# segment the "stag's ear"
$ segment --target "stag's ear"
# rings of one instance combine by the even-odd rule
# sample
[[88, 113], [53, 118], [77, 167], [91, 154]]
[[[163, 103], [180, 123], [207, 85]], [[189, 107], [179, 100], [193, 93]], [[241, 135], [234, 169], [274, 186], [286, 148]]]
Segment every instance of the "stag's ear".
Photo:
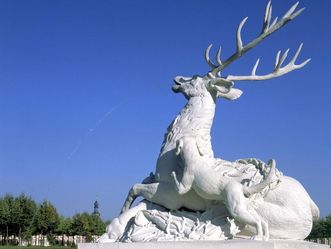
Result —
[[240, 90], [235, 88], [231, 88], [231, 90], [227, 93], [223, 93], [219, 92], [217, 93], [217, 97], [222, 97], [229, 100], [234, 100], [238, 98], [242, 95], [243, 92]]
[[209, 86], [214, 89], [219, 93], [226, 94], [230, 92], [234, 83], [231, 81], [227, 80], [223, 78], [214, 78], [209, 81]]

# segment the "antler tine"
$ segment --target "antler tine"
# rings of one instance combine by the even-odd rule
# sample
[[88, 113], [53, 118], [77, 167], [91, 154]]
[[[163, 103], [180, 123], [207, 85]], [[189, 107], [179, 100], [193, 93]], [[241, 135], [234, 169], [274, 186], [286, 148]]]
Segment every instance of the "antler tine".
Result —
[[301, 43], [294, 56], [291, 61], [291, 63], [295, 64], [295, 62], [299, 55], [302, 49], [303, 45], [303, 43]]
[[275, 69], [279, 64], [279, 62], [281, 51], [280, 49], [277, 53], [276, 58], [275, 65]]
[[277, 23], [278, 19], [278, 18], [277, 16], [269, 27], [270, 28], [271, 28]]
[[264, 19], [263, 28], [262, 32], [265, 32], [269, 27], [270, 22], [271, 18], [272, 11], [271, 0], [270, 0], [267, 5], [265, 10], [265, 14]]
[[267, 21], [267, 24], [268, 28], [269, 28], [272, 15], [272, 5], [270, 5], [269, 13]]
[[283, 18], [287, 18], [290, 17], [297, 7], [299, 3], [299, 1], [297, 2], [287, 11], [283, 17]]
[[212, 46], [212, 44], [210, 44], [207, 48], [205, 52], [205, 59], [208, 65], [213, 69], [215, 69], [217, 66], [213, 64], [213, 62], [211, 61], [209, 56], [210, 50]]
[[312, 60], [310, 59], [312, 58], [310, 58], [306, 60], [300, 64], [299, 65], [295, 65], [296, 60], [298, 57], [300, 53], [303, 46], [303, 43], [301, 43], [299, 47], [294, 56], [290, 62], [293, 65], [298, 69], [303, 67]]
[[[287, 57], [288, 53], [290, 49], [287, 49], [278, 62], [278, 63], [275, 68], [275, 71], [277, 71], [281, 66]], [[278, 57], [278, 54], [277, 55]]]
[[273, 72], [265, 75], [256, 75], [256, 70], [260, 60], [258, 59], [253, 68], [251, 75], [247, 76], [236, 76], [230, 75], [226, 77], [227, 80], [232, 81], [254, 80], [265, 80], [275, 78], [286, 74], [297, 69], [299, 69], [306, 65], [311, 59], [308, 59], [302, 63], [297, 65], [295, 62], [299, 55], [301, 51], [303, 44], [304, 43], [301, 43], [298, 49], [293, 57], [289, 63], [283, 67], [282, 66], [282, 65], [288, 54], [289, 50], [290, 49], [287, 49], [280, 59], [280, 51], [277, 53], [276, 58], [275, 68]]
[[221, 57], [221, 45], [219, 48], [216, 56], [216, 60], [219, 66], [223, 65], [222, 64]]
[[266, 23], [267, 19], [268, 21], [269, 12], [271, 4], [271, 0], [270, 0], [267, 5], [265, 11], [264, 19], [264, 23]]
[[256, 71], [260, 61], [260, 58], [258, 58], [252, 70], [252, 73], [251, 73], [254, 77], [256, 75]]
[[[270, 26], [270, 22], [272, 17], [272, 8], [271, 1], [269, 1], [266, 7], [264, 18], [263, 28], [262, 29], [262, 33], [253, 40], [243, 47], [243, 44], [241, 35], [241, 31], [248, 17], [244, 18], [239, 25], [237, 30], [236, 37], [237, 48], [235, 53], [233, 54], [220, 64], [217, 66], [212, 63], [209, 58], [209, 54], [206, 58], [208, 64], [212, 69], [208, 74], [211, 75], [217, 76], [220, 71], [221, 71], [230, 64], [239, 58], [262, 41], [262, 40], [276, 31], [298, 16], [304, 9], [303, 8], [295, 12], [299, 2], [298, 2], [291, 7], [279, 21], [277, 17]], [[278, 57], [277, 65], [280, 61]], [[209, 52], [210, 48], [205, 53]]]
[[311, 58], [310, 58], [306, 60], [305, 61], [298, 65], [296, 65], [296, 69], [299, 69], [303, 67], [311, 61]]
[[296, 12], [295, 13], [291, 15], [291, 20], [292, 20], [297, 16], [301, 14], [305, 9], [306, 8], [302, 8]]
[[237, 32], [236, 39], [237, 37], [237, 53], [241, 53], [242, 49], [243, 49], [243, 45], [241, 35], [241, 31], [244, 25], [248, 18], [249, 17], [245, 17], [241, 22], [238, 27]]

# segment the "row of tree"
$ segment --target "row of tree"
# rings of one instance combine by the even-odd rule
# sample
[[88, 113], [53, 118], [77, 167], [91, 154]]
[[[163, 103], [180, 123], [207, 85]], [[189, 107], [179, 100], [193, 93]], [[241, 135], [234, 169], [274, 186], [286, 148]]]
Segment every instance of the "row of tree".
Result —
[[[0, 226], [1, 244], [16, 243], [21, 243], [22, 240], [29, 241], [33, 235], [42, 235], [47, 237], [48, 241], [54, 244], [55, 242], [55, 236], [62, 236], [64, 239], [64, 235], [69, 236], [80, 235], [85, 237], [87, 241], [91, 241], [93, 235], [100, 235], [104, 232], [108, 222], [103, 222], [98, 213], [79, 213], [71, 217], [64, 217], [59, 215], [55, 207], [48, 201], [44, 201], [38, 205], [32, 198], [24, 194], [14, 197], [8, 194], [1, 198], [0, 199]], [[11, 238], [16, 238], [13, 240], [9, 239]]]
[[[103, 222], [99, 214], [95, 212], [91, 214], [87, 213], [79, 213], [71, 217], [64, 217], [59, 215], [55, 207], [48, 201], [43, 201], [42, 203], [38, 204], [30, 197], [24, 194], [14, 197], [8, 194], [1, 198], [0, 199], [0, 228], [1, 244], [16, 243], [21, 243], [22, 240], [29, 241], [33, 235], [41, 235], [47, 237], [48, 241], [53, 244], [56, 243], [55, 236], [62, 236], [62, 243], [64, 243], [64, 235], [68, 236], [83, 235], [87, 241], [91, 241], [93, 235], [99, 235], [103, 234], [109, 221]], [[312, 231], [308, 238], [308, 239], [331, 238], [331, 215], [330, 215], [316, 222], [314, 222]], [[10, 238], [16, 238], [11, 241]]]
[[327, 238], [331, 238], [331, 214], [327, 216], [326, 217], [315, 222], [314, 222], [312, 231], [311, 232], [307, 239], [314, 239]]

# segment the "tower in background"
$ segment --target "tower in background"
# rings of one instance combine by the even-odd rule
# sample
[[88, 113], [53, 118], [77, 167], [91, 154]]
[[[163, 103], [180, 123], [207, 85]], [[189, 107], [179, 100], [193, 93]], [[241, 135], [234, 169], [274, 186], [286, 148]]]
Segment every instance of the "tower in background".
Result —
[[99, 204], [97, 200], [94, 202], [94, 209], [93, 214], [96, 215], [100, 216], [99, 209]]

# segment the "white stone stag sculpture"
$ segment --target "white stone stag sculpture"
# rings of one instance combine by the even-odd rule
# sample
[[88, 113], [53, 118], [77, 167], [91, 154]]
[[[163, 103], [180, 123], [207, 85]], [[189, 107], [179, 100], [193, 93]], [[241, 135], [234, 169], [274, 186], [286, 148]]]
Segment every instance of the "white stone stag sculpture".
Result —
[[[288, 64], [283, 65], [289, 50], [283, 54], [279, 51], [276, 56], [275, 67], [271, 73], [264, 75], [256, 75], [259, 59], [254, 66], [251, 75], [245, 76], [221, 75], [222, 70], [239, 58], [265, 38], [282, 27], [301, 13], [304, 9], [296, 10], [298, 3], [291, 7], [288, 11], [280, 20], [275, 19], [271, 24], [272, 5], [270, 1], [266, 8], [262, 33], [245, 46], [241, 38], [241, 30], [248, 17], [244, 18], [238, 28], [236, 38], [237, 48], [235, 53], [225, 60], [221, 60], [221, 49], [217, 51], [216, 64], [210, 60], [209, 55], [212, 44], [206, 49], [205, 58], [211, 69], [206, 75], [189, 77], [176, 76], [172, 89], [175, 93], [181, 92], [186, 98], [188, 102], [168, 128], [157, 162], [155, 174], [152, 174], [141, 183], [133, 185], [125, 202], [120, 216], [114, 219], [107, 229], [107, 233], [99, 241], [117, 240], [127, 232], [133, 217], [142, 210], [150, 209], [165, 210], [177, 210], [182, 209], [194, 211], [204, 211], [216, 205], [224, 207], [228, 216], [234, 218], [237, 223], [241, 225], [242, 233], [250, 235], [257, 239], [303, 239], [310, 233], [313, 221], [319, 217], [319, 210], [301, 184], [296, 180], [290, 177], [282, 175], [275, 167], [275, 161], [271, 160], [269, 164], [264, 164], [261, 160], [254, 159], [231, 162], [216, 158], [213, 153], [210, 134], [214, 116], [217, 98], [220, 97], [231, 100], [241, 97], [242, 91], [233, 87], [235, 81], [252, 81], [272, 79], [301, 68], [308, 63], [309, 59], [300, 64], [295, 64], [302, 47], [302, 43]], [[145, 199], [136, 206], [131, 207], [134, 200], [140, 196]]]

